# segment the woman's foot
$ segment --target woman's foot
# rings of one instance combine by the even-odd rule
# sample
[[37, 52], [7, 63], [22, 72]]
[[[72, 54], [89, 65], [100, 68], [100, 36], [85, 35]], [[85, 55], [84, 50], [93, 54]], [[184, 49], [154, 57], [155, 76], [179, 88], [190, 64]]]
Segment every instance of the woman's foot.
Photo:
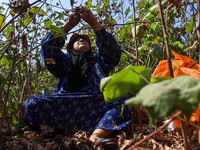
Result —
[[117, 150], [118, 148], [118, 141], [114, 138], [106, 138], [113, 133], [113, 130], [112, 130], [96, 129], [92, 134], [90, 137], [90, 139], [93, 143], [93, 147], [96, 149], [101, 148], [105, 150]]
[[97, 150], [99, 148], [105, 150], [117, 150], [118, 148], [118, 141], [114, 138], [101, 138], [97, 139], [94, 143], [94, 149]]

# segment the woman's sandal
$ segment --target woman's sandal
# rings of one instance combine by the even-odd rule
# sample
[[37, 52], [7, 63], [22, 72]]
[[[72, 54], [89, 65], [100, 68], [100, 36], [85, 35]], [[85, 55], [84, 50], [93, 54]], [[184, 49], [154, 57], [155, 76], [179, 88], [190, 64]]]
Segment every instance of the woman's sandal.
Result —
[[106, 150], [117, 150], [118, 148], [118, 141], [114, 138], [101, 138], [97, 139], [94, 143], [94, 146], [95, 150], [97, 150], [99, 148]]

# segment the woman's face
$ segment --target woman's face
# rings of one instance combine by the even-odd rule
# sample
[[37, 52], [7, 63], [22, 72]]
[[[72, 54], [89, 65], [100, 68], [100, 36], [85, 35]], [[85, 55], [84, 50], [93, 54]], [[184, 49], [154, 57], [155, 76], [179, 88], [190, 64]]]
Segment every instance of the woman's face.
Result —
[[88, 42], [84, 39], [80, 37], [81, 38], [77, 38], [74, 43], [73, 46], [76, 51], [85, 53], [86, 52], [90, 50], [90, 46]]

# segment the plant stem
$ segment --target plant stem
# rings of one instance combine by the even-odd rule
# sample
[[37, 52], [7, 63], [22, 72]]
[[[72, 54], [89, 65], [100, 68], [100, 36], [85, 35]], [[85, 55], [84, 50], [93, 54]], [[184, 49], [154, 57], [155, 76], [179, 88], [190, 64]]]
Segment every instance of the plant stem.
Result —
[[161, 2], [160, 0], [157, 0], [159, 8], [160, 16], [161, 16], [161, 20], [162, 28], [164, 36], [166, 46], [168, 59], [168, 64], [171, 78], [172, 77], [174, 77], [173, 74], [172, 66], [171, 59], [171, 52], [169, 48], [168, 37], [165, 26], [165, 23], [164, 22], [162, 9]]
[[134, 28], [134, 39], [135, 43], [136, 55], [136, 64], [138, 67], [138, 51], [137, 44], [136, 31], [136, 24], [135, 19], [136, 21], [135, 12], [134, 0], [132, 0], [133, 14], [133, 18], [134, 22], [133, 20]]
[[[181, 121], [180, 120], [181, 130], [181, 131], [184, 143], [185, 150], [189, 150], [189, 145], [188, 144], [186, 131], [187, 129], [185, 122]], [[184, 118], [182, 113], [180, 116], [180, 118]]]
[[141, 107], [139, 105], [138, 109], [139, 117], [138, 118], [140, 127], [140, 131], [142, 135], [141, 134], [141, 138], [143, 138], [143, 129], [142, 125], [141, 112], [141, 108], [140, 110]]

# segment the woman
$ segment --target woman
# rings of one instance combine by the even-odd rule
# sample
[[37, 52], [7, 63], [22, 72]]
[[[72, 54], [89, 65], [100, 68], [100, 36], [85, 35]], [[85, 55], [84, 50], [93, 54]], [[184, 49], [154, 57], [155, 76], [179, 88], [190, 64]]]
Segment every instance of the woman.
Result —
[[[100, 26], [90, 10], [84, 7], [80, 7], [76, 12], [69, 17], [69, 20], [61, 27], [67, 32], [68, 32], [79, 23], [80, 19], [82, 19], [90, 25], [94, 30], [97, 37], [96, 42], [99, 52], [94, 56], [91, 51], [91, 45], [89, 37], [86, 35], [82, 35], [76, 34], [71, 37], [67, 47], [68, 53], [65, 54], [60, 50], [63, 46], [65, 42], [63, 38], [59, 38], [49, 41], [42, 45], [41, 53], [44, 59], [47, 69], [58, 78], [58, 83], [53, 94], [33, 96], [26, 100], [25, 105], [26, 112], [24, 120], [27, 122], [32, 129], [41, 132], [43, 127], [46, 126], [53, 128], [54, 131], [61, 129], [77, 132], [79, 130], [87, 131], [91, 134], [90, 139], [96, 147], [99, 146], [105, 149], [118, 149], [117, 140], [112, 138], [107, 138], [113, 131], [125, 129], [131, 121], [131, 115], [132, 109], [126, 107], [123, 111], [123, 115], [121, 115], [121, 106], [130, 95], [120, 99], [112, 103], [106, 104], [104, 100], [103, 95], [100, 91], [100, 80], [112, 70], [119, 62], [121, 54], [121, 49], [111, 34], [106, 32], [106, 30]], [[54, 36], [50, 33], [41, 41], [43, 42], [52, 38]], [[54, 62], [49, 62], [50, 58]]]

